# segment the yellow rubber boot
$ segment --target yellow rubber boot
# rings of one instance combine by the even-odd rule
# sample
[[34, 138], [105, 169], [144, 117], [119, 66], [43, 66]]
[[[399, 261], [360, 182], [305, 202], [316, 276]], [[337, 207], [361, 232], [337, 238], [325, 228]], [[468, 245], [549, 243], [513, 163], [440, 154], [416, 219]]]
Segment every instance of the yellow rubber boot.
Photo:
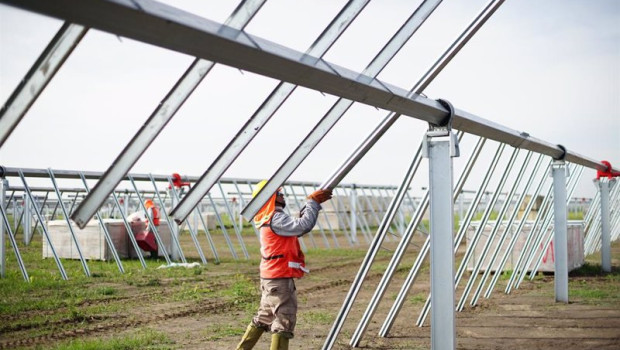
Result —
[[273, 335], [272, 333], [271, 345], [270, 350], [288, 350], [289, 340], [291, 337], [291, 335], [283, 333], [274, 333]]
[[256, 327], [254, 324], [250, 323], [247, 328], [245, 333], [243, 336], [241, 342], [237, 346], [236, 350], [252, 350], [255, 345], [260, 338], [265, 329]]

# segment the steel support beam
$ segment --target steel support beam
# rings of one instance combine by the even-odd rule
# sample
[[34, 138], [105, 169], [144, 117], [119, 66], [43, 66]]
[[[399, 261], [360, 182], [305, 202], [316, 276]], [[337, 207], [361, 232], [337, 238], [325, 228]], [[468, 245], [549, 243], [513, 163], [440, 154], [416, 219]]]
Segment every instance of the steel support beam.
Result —
[[[537, 187], [531, 196], [529, 201], [527, 204], [520, 222], [515, 230], [514, 230], [511, 238], [500, 262], [497, 271], [502, 271], [509, 257], [512, 253], [512, 251], [523, 228], [538, 196], [542, 189], [545, 183], [545, 178], [541, 178]], [[502, 273], [495, 273], [485, 292], [485, 298], [489, 298], [494, 287]], [[526, 186], [523, 195], [525, 198], [528, 186]], [[550, 170], [550, 162], [545, 169], [545, 171]], [[507, 229], [508, 231], [511, 226], [509, 222]], [[513, 275], [516, 271], [513, 264]], [[516, 207], [519, 208], [521, 203]], [[534, 172], [531, 176], [534, 177]], [[542, 158], [542, 155], [538, 156]]]
[[604, 180], [596, 180], [600, 194], [601, 231], [601, 264], [603, 272], [611, 272], [611, 246], [610, 223], [610, 196], [609, 194], [611, 185], [613, 185], [614, 181], [608, 181]]
[[609, 212], [609, 188], [611, 183], [604, 180], [598, 180], [597, 183], [600, 194], [601, 200], [601, 266], [604, 272], [611, 272], [611, 242]]
[[[52, 241], [44, 224], [43, 225], [44, 220], [36, 207], [36, 203], [29, 188], [23, 173], [20, 172], [19, 174], [23, 184], [26, 196], [28, 197], [35, 207], [34, 210], [36, 214], [38, 219], [42, 224], [41, 224], [43, 231], [44, 236], [54, 257], [56, 264], [63, 280], [69, 280], [64, 267], [57, 254]], [[15, 250], [17, 253], [17, 245], [13, 240]]]
[[[22, 259], [15, 237], [11, 231], [10, 223], [9, 222], [7, 213], [4, 207], [0, 201], [0, 215], [2, 220], [2, 224], [6, 230], [8, 236], [11, 243], [21, 272], [23, 277], [26, 282], [31, 282], [29, 277], [25, 266]], [[6, 257], [2, 254], [2, 268], [5, 269]], [[4, 278], [4, 272], [1, 277]], [[5, 179], [1, 179], [2, 183]], [[4, 186], [4, 183], [1, 185]]]
[[[130, 141], [97, 183], [72, 216], [73, 219], [82, 229], [101, 204], [109, 195], [146, 150], [207, 75], [216, 63], [202, 59], [196, 58], [183, 75], [156, 108], [145, 123]], [[266, 0], [248, 0], [242, 2], [224, 24], [236, 29], [243, 29], [263, 5]], [[177, 251], [173, 248], [172, 253], [176, 261]]]
[[62, 195], [59, 190], [53, 172], [50, 167], [50, 169], [48, 169], [50, 178], [60, 205], [62, 211], [68, 226], [69, 231], [73, 242], [75, 244], [84, 272], [87, 277], [92, 277], [87, 263], [83, 255], [81, 247], [75, 233], [67, 211], [62, 200]]
[[[353, 100], [340, 98], [321, 119], [287, 159], [271, 177], [259, 193], [251, 200], [242, 213], [248, 219], [255, 215], [278, 187], [284, 183], [323, 138], [344, 115], [353, 104]], [[387, 65], [438, 6], [441, 0], [426, 0], [421, 4], [373, 59], [361, 74], [368, 79], [374, 79]], [[352, 238], [356, 240], [354, 233], [355, 223], [352, 216]]]
[[354, 184], [351, 188], [350, 193], [349, 200], [350, 198], [350, 211], [351, 231], [351, 235], [353, 242], [357, 242], [357, 223], [356, 202], [355, 198], [356, 194], [355, 187]]
[[[413, 87], [409, 92], [415, 99], [419, 99], [421, 94], [424, 90], [442, 70], [456, 55], [498, 8], [505, 0], [493, 0], [480, 12], [462, 33], [440, 57], [426, 73]], [[402, 115], [394, 111], [384, 118], [371, 133], [356, 149], [334, 173], [321, 185], [321, 188], [334, 188], [364, 156], [372, 147], [396, 121]]]
[[[282, 81], [273, 91], [248, 120], [241, 129], [200, 178], [192, 189], [172, 212], [172, 216], [177, 220], [181, 220], [187, 216], [192, 208], [205, 196], [218, 180], [270, 119], [296, 88], [295, 84]], [[348, 27], [370, 0], [351, 0], [345, 6], [320, 35], [305, 53], [305, 57], [322, 57]], [[253, 219], [246, 216], [249, 221]]]
[[[456, 252], [466, 234], [466, 231], [476, 212], [478, 206], [502, 156], [506, 146], [501, 143], [496, 150], [495, 154], [481, 183], [475, 197], [472, 201], [469, 209], [460, 227], [453, 247]], [[412, 268], [401, 289], [401, 293], [408, 293], [417, 276], [420, 267], [422, 262], [425, 257], [426, 252], [422, 250], [414, 264], [417, 269]], [[394, 318], [398, 313], [404, 301], [404, 296], [397, 299], [384, 323], [380, 332], [380, 336], [386, 336], [394, 322]], [[429, 293], [416, 322], [417, 326], [422, 327], [431, 307], [431, 293]], [[455, 277], [455, 287], [460, 282], [460, 268]], [[430, 237], [427, 237], [427, 240], [430, 244]]]
[[[532, 151], [528, 151], [526, 157], [521, 166], [518, 174], [504, 202], [501, 207], [491, 232], [488, 236], [482, 251], [478, 256], [475, 265], [463, 294], [463, 300], [467, 297], [484, 263], [488, 260], [487, 257], [490, 253], [492, 256], [489, 262], [487, 262], [483, 275], [476, 290], [475, 290], [471, 300], [470, 305], [475, 306], [479, 296], [480, 291], [488, 275], [493, 268], [493, 263], [505, 239], [508, 228], [507, 226], [496, 243], [495, 238], [500, 230], [504, 216], [511, 205], [512, 200], [529, 164], [532, 155]], [[519, 206], [513, 207], [513, 213], [518, 212]], [[492, 245], [495, 245], [495, 249], [491, 253]], [[501, 273], [500, 270], [495, 273]]]
[[368, 273], [373, 262], [386, 236], [389, 227], [397, 212], [398, 207], [402, 201], [407, 190], [421, 162], [421, 157], [422, 147], [420, 146], [413, 158], [410, 166], [398, 190], [397, 194], [393, 198], [381, 222], [356, 275], [351, 285], [339, 312], [327, 336], [322, 348], [323, 350], [327, 350], [332, 348], [341, 329], [351, 309], [356, 298], [360, 291], [364, 279]]
[[88, 29], [80, 25], [68, 23], [64, 23], [57, 33], [34, 64], [30, 69], [4, 105], [0, 110], [0, 147], [1, 147], [50, 81], [86, 33]]
[[561, 302], [568, 303], [568, 251], [567, 228], [567, 193], [566, 186], [567, 168], [564, 160], [558, 160], [553, 162], [552, 170], [554, 193], [554, 252], [555, 270], [554, 275], [555, 297], [556, 302]]
[[431, 350], [456, 349], [455, 300], [454, 272], [453, 231], [453, 196], [452, 161], [451, 156], [459, 156], [453, 152], [453, 145], [449, 135], [435, 136], [431, 130], [427, 134], [426, 147], [427, 151], [426, 155], [429, 159], [430, 224], [431, 292], [433, 302], [431, 328]]
[[[6, 271], [6, 250], [5, 231], [8, 232], [10, 228], [8, 225], [8, 217], [5, 224], [4, 220], [0, 222], [0, 278], [4, 278]], [[6, 200], [6, 190], [9, 186], [8, 185], [8, 181], [4, 178], [0, 178], [0, 206], [4, 212], [8, 206]]]
[[22, 217], [23, 215], [23, 240], [25, 245], [29, 245], [30, 241], [31, 241], [31, 237], [34, 233], [32, 227], [32, 213], [31, 208], [34, 206], [35, 202], [34, 198], [30, 196], [25, 196], [23, 202], [24, 203], [23, 208], [23, 212]]
[[[437, 124], [446, 117], [446, 109], [436, 102], [418, 95], [411, 96], [403, 89], [388, 85], [370, 77], [328, 63], [318, 58], [306, 55], [232, 28], [154, 1], [124, 2], [109, 0], [58, 0], [53, 2], [42, 0], [0, 0], [4, 3], [59, 18], [194, 56], [222, 63], [234, 67], [342, 97], [392, 111]], [[513, 130], [457, 109], [454, 117], [453, 128], [468, 132], [556, 158], [564, 157], [566, 161], [597, 169], [606, 169], [597, 161], [534, 138], [525, 133]]]

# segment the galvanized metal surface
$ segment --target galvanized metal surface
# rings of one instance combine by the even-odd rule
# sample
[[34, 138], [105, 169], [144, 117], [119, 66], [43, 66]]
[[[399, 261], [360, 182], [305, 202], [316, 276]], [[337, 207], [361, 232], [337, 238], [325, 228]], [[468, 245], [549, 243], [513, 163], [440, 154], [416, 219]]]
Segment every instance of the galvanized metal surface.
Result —
[[[172, 215], [178, 220], [186, 217], [193, 206], [200, 201], [228, 168], [293, 92], [297, 86], [288, 82], [281, 82], [272, 92], [229, 143], [196, 183], [196, 185], [173, 211]], [[319, 36], [306, 52], [307, 57], [322, 57], [347, 28], [350, 24], [364, 8], [369, 0], [354, 0], [349, 2], [330, 24]], [[281, 182], [270, 194], [275, 192]], [[250, 220], [251, 216], [245, 218]]]
[[434, 304], [432, 309], [431, 338], [431, 350], [456, 349], [456, 325], [454, 304], [455, 296], [455, 289], [453, 281], [454, 271], [453, 232], [453, 198], [452, 161], [451, 157], [453, 144], [448, 137], [430, 137], [426, 140], [428, 149], [429, 167], [430, 219], [430, 254], [431, 264], [430, 275], [431, 293]]
[[39, 57], [7, 101], [0, 110], [0, 147], [1, 147], [29, 109], [34, 103], [38, 97], [86, 33], [88, 29], [80, 25], [69, 23], [64, 23], [57, 33]]
[[[41, 0], [2, 0], [3, 3], [59, 18], [155, 45], [295, 84], [413, 117], [439, 125], [448, 111], [437, 102], [417, 95], [410, 98], [405, 90], [321, 60], [281, 46], [263, 39], [163, 4], [146, 0], [136, 3], [99, 0], [59, 0], [52, 2]], [[452, 124], [453, 128], [502, 142], [517, 147], [548, 155], [557, 159], [564, 157], [566, 161], [595, 169], [604, 169], [603, 165], [598, 161], [569, 150], [565, 151], [558, 146], [506, 127], [464, 111], [457, 109]], [[193, 45], [197, 39], [202, 45]]]
[[[147, 148], [155, 139], [210, 71], [215, 63], [202, 59], [196, 58], [179, 80], [158, 105], [152, 114], [115, 160], [82, 203], [72, 217], [72, 218], [82, 229], [93, 215], [95, 211], [109, 195], [137, 161]], [[248, 0], [242, 2], [228, 19], [226, 25], [236, 29], [243, 29], [263, 5], [266, 0]]]
[[552, 171], [554, 194], [554, 232], [553, 236], [554, 244], [554, 261], [555, 265], [554, 276], [554, 280], [555, 298], [556, 302], [569, 303], [568, 286], [568, 251], [567, 228], [567, 192], [566, 187], [567, 169], [564, 161], [554, 161], [552, 167]]
[[[352, 100], [340, 98], [321, 119], [279, 168], [271, 177], [259, 193], [250, 202], [244, 209], [242, 214], [248, 219], [253, 217], [280, 185], [284, 183], [323, 138], [343, 116], [353, 104]], [[376, 78], [379, 74], [394, 57], [431, 14], [441, 1], [424, 1], [392, 37], [369, 64], [361, 74], [370, 79]]]

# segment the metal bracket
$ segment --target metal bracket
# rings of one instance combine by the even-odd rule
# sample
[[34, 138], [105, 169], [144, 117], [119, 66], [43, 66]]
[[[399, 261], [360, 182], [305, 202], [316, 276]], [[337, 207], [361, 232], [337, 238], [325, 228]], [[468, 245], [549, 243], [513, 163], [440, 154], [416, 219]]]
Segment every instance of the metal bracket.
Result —
[[564, 168], [566, 173], [566, 178], [570, 177], [570, 173], [569, 168], [570, 167], [566, 166], [566, 162], [562, 159], [554, 159], [554, 162], [553, 160], [551, 168], [549, 171], [549, 176], [552, 177], [553, 175], [553, 169], [555, 169]]
[[558, 158], [554, 158], [554, 160], [559, 161], [564, 161], [567, 154], [567, 149], [562, 145], [558, 144], [557, 146], [563, 153]]
[[455, 110], [453, 106], [449, 101], [442, 99], [437, 99], [438, 102], [449, 111], [449, 115], [439, 124], [429, 123], [429, 128], [424, 137], [425, 137], [422, 147], [423, 156], [428, 159], [428, 143], [432, 137], [449, 137], [450, 145], [450, 157], [460, 157], [460, 152], [458, 139], [452, 131], [452, 121], [455, 114]]

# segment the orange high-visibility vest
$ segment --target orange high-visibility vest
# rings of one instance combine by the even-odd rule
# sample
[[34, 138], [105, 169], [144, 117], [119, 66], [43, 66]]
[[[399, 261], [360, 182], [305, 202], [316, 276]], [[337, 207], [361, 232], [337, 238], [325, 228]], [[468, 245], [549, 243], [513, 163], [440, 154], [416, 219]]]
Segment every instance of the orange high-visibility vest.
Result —
[[300, 278], [308, 271], [305, 267], [305, 258], [299, 244], [298, 237], [294, 236], [281, 236], [276, 234], [271, 228], [270, 224], [268, 223], [260, 227], [260, 233], [261, 253], [262, 257], [260, 265], [260, 277], [268, 279], [285, 278]]
[[[149, 212], [149, 213], [155, 226], [159, 226], [160, 224], [160, 213], [158, 207], [154, 206], [153, 206], [147, 209]], [[147, 227], [148, 225], [148, 219], [147, 221]]]

